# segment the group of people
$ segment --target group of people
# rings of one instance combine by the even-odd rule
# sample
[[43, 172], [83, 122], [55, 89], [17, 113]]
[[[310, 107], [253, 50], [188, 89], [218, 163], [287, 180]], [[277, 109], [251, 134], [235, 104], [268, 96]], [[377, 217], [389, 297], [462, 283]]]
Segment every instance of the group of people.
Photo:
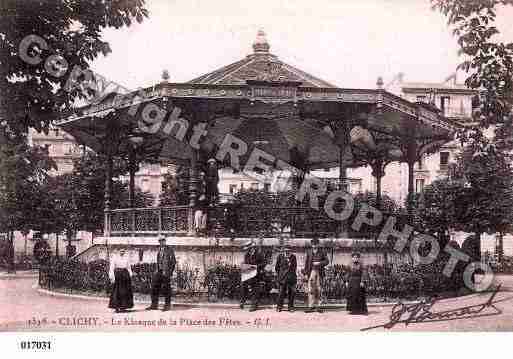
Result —
[[[250, 294], [252, 303], [249, 311], [257, 310], [266, 284], [265, 273], [267, 258], [260, 242], [257, 246], [253, 242], [247, 248], [241, 268], [241, 281], [240, 308], [243, 309]], [[156, 259], [155, 271], [152, 276], [151, 305], [145, 310], [157, 310], [160, 295], [165, 296], [163, 311], [169, 311], [171, 307], [171, 280], [176, 264], [176, 257], [172, 247], [166, 245], [166, 237], [160, 236]], [[308, 307], [306, 312], [322, 312], [321, 301], [322, 281], [324, 277], [325, 269], [329, 262], [326, 252], [320, 246], [319, 239], [313, 238], [306, 254], [304, 267], [301, 273], [303, 277], [307, 282], [308, 298]], [[108, 306], [118, 312], [126, 311], [134, 306], [133, 294], [131, 281], [132, 271], [130, 261], [125, 249], [121, 248], [118, 256], [114, 256], [110, 262], [109, 277], [113, 285]], [[298, 280], [297, 267], [297, 259], [290, 246], [282, 246], [274, 267], [279, 288], [279, 293], [275, 310], [282, 311], [286, 297], [288, 311], [295, 311], [294, 305]], [[362, 279], [363, 271], [359, 253], [352, 253], [353, 263], [348, 283], [347, 310], [352, 314], [367, 314], [367, 309], [365, 289]]]
[[[308, 307], [306, 312], [322, 312], [321, 302], [322, 284], [325, 272], [325, 268], [329, 263], [326, 252], [321, 248], [319, 240], [315, 238], [311, 240], [310, 247], [306, 253], [304, 267], [301, 273], [307, 284], [308, 298]], [[244, 257], [244, 262], [241, 268], [242, 272], [246, 268], [254, 273], [242, 278], [240, 308], [243, 309], [246, 303], [251, 288], [252, 295], [252, 304], [249, 311], [257, 310], [265, 285], [265, 276], [266, 258], [261, 245], [254, 245], [249, 248]], [[290, 246], [283, 246], [276, 260], [275, 269], [279, 289], [279, 293], [276, 305], [276, 311], [282, 312], [285, 298], [287, 298], [288, 311], [295, 311], [294, 304], [298, 279], [297, 270], [297, 259]], [[352, 253], [353, 262], [347, 283], [348, 290], [346, 309], [352, 314], [368, 314], [365, 287], [362, 280], [363, 270], [359, 253]]]
[[[145, 310], [158, 310], [159, 296], [163, 295], [165, 299], [162, 311], [169, 311], [171, 308], [171, 279], [175, 269], [176, 263], [176, 259], [174, 251], [172, 247], [166, 245], [166, 238], [162, 236], [159, 239], [159, 245], [157, 253], [155, 270], [152, 277], [151, 298], [151, 305]], [[124, 248], [120, 248], [119, 256], [114, 256], [110, 262], [109, 275], [110, 280], [113, 285], [111, 292], [109, 303], [109, 308], [114, 309], [117, 313], [126, 311], [134, 306], [133, 294], [131, 280], [132, 274], [131, 264]]]

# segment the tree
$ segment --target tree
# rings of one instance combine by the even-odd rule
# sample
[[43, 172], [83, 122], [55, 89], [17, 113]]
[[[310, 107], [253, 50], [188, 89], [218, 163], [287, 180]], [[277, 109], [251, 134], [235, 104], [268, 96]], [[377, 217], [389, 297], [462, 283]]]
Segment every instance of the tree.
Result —
[[[468, 87], [479, 91], [480, 107], [473, 115], [477, 125], [464, 132], [461, 137], [466, 146], [458, 164], [460, 176], [469, 180], [469, 186], [462, 192], [459, 204], [457, 223], [465, 230], [477, 233], [469, 239], [474, 242], [475, 256], [480, 257], [480, 237], [483, 232], [499, 233], [500, 239], [505, 231], [511, 231], [511, 170], [508, 157], [513, 149], [513, 118], [511, 110], [513, 105], [513, 43], [498, 41], [499, 30], [495, 27], [496, 13], [501, 6], [512, 5], [513, 0], [431, 0], [432, 6], [446, 16], [460, 47], [460, 52], [464, 59], [459, 68], [470, 74], [465, 82]], [[494, 136], [492, 142], [486, 139], [482, 131], [490, 126], [494, 128]]]
[[[364, 203], [370, 206], [377, 208], [377, 202], [376, 193], [367, 191], [362, 193], [358, 193], [354, 195], [355, 207], [353, 213], [358, 213], [361, 207]], [[382, 195], [379, 209], [385, 213], [391, 214], [398, 213], [401, 209], [398, 203], [395, 202], [392, 198], [387, 195]]]
[[175, 174], [169, 171], [164, 175], [163, 188], [162, 192], [159, 199], [159, 206], [168, 206], [187, 205], [189, 202], [189, 179], [188, 168], [184, 166], [178, 166]]
[[[384, 215], [384, 219], [391, 215], [394, 215], [399, 223], [402, 223], [402, 219], [400, 215], [403, 210], [395, 200], [387, 195], [382, 195], [379, 206], [377, 204], [377, 198], [376, 193], [367, 191], [362, 193], [358, 193], [353, 196], [354, 202], [354, 206], [351, 215], [347, 221], [347, 223], [354, 223], [361, 210], [363, 205], [367, 205], [380, 210]], [[376, 226], [371, 226], [364, 223], [358, 233], [368, 238], [377, 239], [382, 230], [383, 227], [387, 221], [381, 221], [383, 222]], [[345, 206], [345, 203], [339, 203], [338, 206]], [[343, 207], [335, 209], [339, 212]], [[355, 232], [354, 232], [350, 235], [359, 234]]]
[[[37, 230], [43, 233], [65, 234], [69, 244], [78, 231], [84, 230], [96, 233], [103, 227], [104, 213], [104, 178], [98, 178], [103, 174], [96, 174], [91, 177], [83, 178], [74, 171], [73, 172], [49, 178], [41, 189], [41, 194], [37, 200], [38, 218], [33, 229]], [[113, 184], [113, 208], [129, 208], [128, 185], [116, 180]], [[135, 207], [147, 207], [152, 205], [154, 201], [153, 195], [136, 188], [135, 193]], [[93, 163], [88, 160], [85, 166], [81, 163], [83, 168]], [[85, 172], [92, 173], [90, 170]]]
[[497, 233], [501, 234], [511, 232], [513, 221], [513, 171], [508, 157], [491, 142], [482, 135], [478, 138], [474, 138], [463, 150], [457, 162], [455, 177], [468, 183], [454, 200], [456, 208], [456, 220], [460, 230], [475, 233], [475, 247], [476, 258], [480, 259], [480, 238], [482, 233]]
[[[73, 172], [47, 178], [38, 188], [38, 193], [32, 204], [37, 210], [37, 215], [30, 223], [30, 228], [45, 233], [65, 234], [69, 240], [79, 231], [83, 230], [95, 234], [102, 230], [104, 222], [105, 170], [102, 164], [105, 159], [100, 155], [89, 151], [74, 161]], [[120, 181], [113, 181], [112, 198], [111, 208], [129, 208], [128, 184]], [[135, 207], [148, 207], [153, 205], [154, 199], [152, 194], [135, 188]], [[117, 158], [114, 163], [114, 176], [118, 177], [126, 173], [127, 169], [126, 161]]]
[[[105, 179], [106, 175], [104, 163], [105, 159], [103, 155], [88, 151], [84, 155], [74, 161], [74, 165], [70, 180], [62, 182], [64, 187], [59, 188], [60, 196], [66, 202], [73, 200], [74, 215], [70, 211], [63, 217], [71, 222], [76, 221], [76, 228], [78, 229], [96, 233], [103, 228], [104, 220], [104, 213]], [[112, 198], [111, 208], [129, 208], [128, 191], [127, 184], [120, 181], [113, 181]], [[148, 207], [154, 204], [154, 198], [150, 193], [141, 191], [138, 187], [136, 189], [134, 198], [136, 207]], [[128, 169], [127, 161], [118, 158], [114, 160], [113, 173], [113, 178], [116, 178], [127, 173]], [[68, 218], [67, 216], [77, 216]]]
[[38, 209], [38, 203], [41, 193], [42, 186], [49, 177], [50, 170], [55, 168], [55, 164], [48, 156], [47, 148], [35, 146], [29, 146], [26, 136], [22, 134], [9, 133], [0, 127], [0, 231], [7, 232], [9, 240], [13, 246], [14, 231], [20, 230], [25, 234], [31, 229], [40, 216]]
[[[140, 23], [149, 13], [144, 7], [144, 0], [112, 0], [100, 1], [82, 0], [66, 1], [62, 0], [50, 1], [5, 0], [0, 3], [0, 36], [2, 43], [0, 55], [0, 120], [12, 131], [26, 133], [29, 127], [47, 131], [50, 123], [62, 113], [70, 110], [75, 99], [98, 94], [100, 89], [95, 88], [93, 79], [82, 76], [71, 75], [74, 69], [87, 70], [91, 61], [101, 54], [106, 55], [111, 51], [108, 43], [102, 40], [101, 35], [105, 28], [119, 28], [130, 25], [134, 20]], [[69, 80], [75, 80], [85, 86], [87, 91], [83, 92], [84, 86], [66, 86]], [[29, 35], [35, 35], [41, 40], [24, 42]]]
[[456, 222], [458, 202], [460, 194], [465, 192], [464, 184], [460, 181], [456, 181], [451, 178], [437, 179], [429, 185], [425, 187], [422, 194], [416, 196], [414, 203], [414, 223], [417, 230], [435, 236], [439, 240], [441, 249], [449, 243], [450, 237], [449, 232], [459, 224]]
[[[120, 200], [114, 200], [115, 208], [128, 208], [130, 207], [128, 187], [127, 183], [118, 182], [114, 189], [114, 194], [112, 194]], [[139, 187], [135, 187], [134, 200], [134, 208], [141, 208], [150, 207], [154, 205], [155, 199], [153, 195], [149, 192], [142, 191]]]

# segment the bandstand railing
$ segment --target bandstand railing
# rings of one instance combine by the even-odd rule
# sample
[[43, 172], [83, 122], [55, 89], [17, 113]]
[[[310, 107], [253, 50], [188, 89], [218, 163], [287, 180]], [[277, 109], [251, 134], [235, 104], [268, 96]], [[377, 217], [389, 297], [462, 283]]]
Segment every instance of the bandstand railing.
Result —
[[109, 211], [108, 216], [110, 234], [114, 236], [135, 234], [146, 235], [168, 234], [185, 235], [189, 232], [189, 213], [190, 211], [188, 206], [176, 206], [172, 207], [157, 207], [124, 209], [116, 209]]
[[[223, 204], [207, 208], [207, 226], [206, 235], [222, 237], [226, 236], [249, 237], [260, 235], [275, 237], [279, 236], [311, 238], [314, 234], [321, 237], [336, 237], [340, 235], [341, 229], [341, 222], [330, 218], [322, 211], [306, 207], [266, 207], [246, 205], [230, 207]], [[159, 207], [124, 209], [116, 209], [109, 211], [108, 216], [110, 235], [115, 236], [135, 235], [140, 236], [161, 234], [182, 236], [193, 234], [193, 209], [188, 206], [175, 206], [173, 207]], [[367, 231], [354, 231], [349, 227], [345, 227], [346, 236], [353, 238], [372, 238], [371, 234]]]
[[[267, 207], [244, 205], [235, 208], [236, 218], [234, 232], [241, 237], [250, 237], [259, 235], [263, 235], [271, 237], [277, 236], [304, 237], [311, 237], [314, 233], [320, 236], [335, 236], [340, 227], [340, 222], [329, 218], [317, 210], [305, 207]], [[230, 229], [227, 224], [225, 208], [220, 207], [209, 208], [207, 217], [208, 219], [209, 228], [224, 234]], [[221, 228], [218, 227], [221, 222]]]

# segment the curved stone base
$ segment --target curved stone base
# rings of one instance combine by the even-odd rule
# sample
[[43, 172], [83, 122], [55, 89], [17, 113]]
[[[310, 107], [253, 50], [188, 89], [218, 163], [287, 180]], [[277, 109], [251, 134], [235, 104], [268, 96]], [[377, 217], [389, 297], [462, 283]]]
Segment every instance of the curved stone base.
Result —
[[[244, 253], [244, 247], [252, 240], [245, 238], [234, 238], [168, 237], [166, 244], [173, 247], [175, 251], [178, 265], [187, 265], [191, 268], [198, 268], [203, 274], [209, 266], [219, 263], [234, 265], [242, 264]], [[331, 265], [337, 264], [346, 265], [351, 264], [351, 253], [357, 249], [361, 254], [361, 260], [364, 265], [391, 263], [405, 263], [410, 261], [410, 257], [406, 254], [400, 254], [377, 244], [371, 240], [337, 239], [321, 239], [321, 245], [325, 248]], [[95, 244], [74, 258], [87, 262], [100, 259], [107, 259], [122, 248], [126, 249], [133, 263], [155, 263], [158, 246], [158, 237], [99, 237], [95, 239]], [[303, 268], [306, 250], [310, 243], [309, 239], [299, 238], [285, 240], [286, 244], [292, 248], [297, 257], [298, 265], [298, 270]], [[277, 238], [262, 238], [262, 246], [278, 249], [282, 242]], [[278, 250], [273, 250], [272, 260], [268, 264], [269, 270], [273, 270]]]

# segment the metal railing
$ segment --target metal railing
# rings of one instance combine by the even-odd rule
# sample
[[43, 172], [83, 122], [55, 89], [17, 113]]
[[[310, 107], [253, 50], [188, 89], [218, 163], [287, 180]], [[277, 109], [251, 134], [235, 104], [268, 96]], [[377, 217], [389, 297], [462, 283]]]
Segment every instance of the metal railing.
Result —
[[[353, 231], [348, 225], [343, 228], [341, 222], [331, 218], [322, 210], [318, 210], [307, 207], [265, 207], [250, 205], [243, 205], [233, 206], [221, 204], [206, 208], [207, 218], [207, 227], [205, 233], [210, 236], [227, 237], [252, 237], [260, 235], [271, 237], [299, 237], [310, 238], [315, 235], [322, 237], [338, 237], [343, 230], [349, 238], [373, 238], [372, 233], [365, 231]], [[177, 206], [173, 207], [159, 207], [124, 209], [116, 209], [109, 211], [107, 217], [111, 236], [135, 235], [135, 236], [164, 234], [169, 235], [181, 235], [194, 234], [193, 222], [194, 210], [188, 206]]]
[[155, 207], [127, 209], [116, 209], [109, 211], [108, 216], [110, 235], [117, 236], [117, 235], [136, 234], [144, 235], [145, 234], [187, 234], [189, 230], [189, 222], [188, 218], [190, 210], [189, 206], [176, 206], [172, 207]]
[[443, 116], [450, 118], [462, 118], [460, 119], [467, 118], [471, 118], [472, 116], [472, 110], [469, 108], [467, 108], [459, 106], [448, 106], [443, 109]]
[[[280, 236], [301, 237], [310, 237], [314, 234], [321, 236], [334, 236], [339, 232], [341, 223], [328, 217], [321, 211], [305, 207], [265, 207], [244, 205], [233, 208], [225, 207], [221, 206], [209, 208], [207, 213], [208, 224], [208, 228], [220, 235], [226, 236], [235, 234], [239, 237], [250, 237], [261, 235], [272, 237]], [[230, 216], [229, 211], [236, 212]]]

